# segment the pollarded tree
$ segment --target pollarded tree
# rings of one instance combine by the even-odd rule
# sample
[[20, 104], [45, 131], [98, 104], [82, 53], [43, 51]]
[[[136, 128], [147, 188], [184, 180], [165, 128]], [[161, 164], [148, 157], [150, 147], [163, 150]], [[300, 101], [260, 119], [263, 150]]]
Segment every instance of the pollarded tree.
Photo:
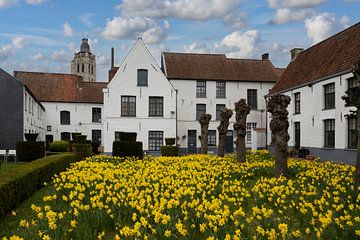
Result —
[[276, 143], [275, 144], [275, 177], [283, 176], [288, 177], [288, 167], [287, 163], [288, 151], [287, 153], [289, 137], [288, 130], [289, 125], [288, 118], [288, 112], [286, 109], [289, 104], [291, 100], [289, 96], [284, 95], [280, 94], [277, 94], [270, 97], [267, 104], [267, 111], [272, 114], [272, 118], [270, 124], [270, 128], [272, 132], [273, 136], [272, 142]]
[[356, 117], [357, 131], [357, 149], [356, 168], [354, 176], [354, 183], [355, 193], [357, 194], [359, 190], [360, 182], [360, 116], [360, 66], [360, 62], [359, 60], [354, 63], [352, 70], [353, 73], [355, 78], [355, 81], [357, 81], [357, 87], [350, 88], [342, 98], [346, 102], [346, 106], [352, 106], [356, 108], [356, 110], [351, 112], [350, 116], [352, 117]]
[[201, 153], [206, 154], [207, 154], [208, 150], [208, 131], [209, 123], [213, 115], [209, 114], [202, 113], [199, 119], [199, 121], [201, 128]]
[[242, 162], [246, 162], [246, 146], [245, 142], [246, 130], [246, 120], [247, 116], [250, 112], [251, 108], [246, 104], [246, 100], [244, 99], [240, 99], [239, 101], [235, 103], [236, 121], [234, 124], [234, 129], [236, 133], [237, 138], [236, 141], [236, 145], [237, 161]]
[[218, 152], [218, 156], [222, 157], [224, 156], [226, 140], [226, 136], [229, 124], [229, 120], [232, 116], [233, 114], [232, 110], [225, 108], [223, 108], [221, 112], [221, 119], [219, 127], [218, 125], [219, 139]]

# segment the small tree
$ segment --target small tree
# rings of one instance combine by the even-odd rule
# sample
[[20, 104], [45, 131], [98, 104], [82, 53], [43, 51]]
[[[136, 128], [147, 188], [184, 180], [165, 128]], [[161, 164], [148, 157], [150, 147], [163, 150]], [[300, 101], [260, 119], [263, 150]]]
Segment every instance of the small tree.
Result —
[[[356, 110], [351, 112], [350, 116], [355, 117], [356, 117], [357, 131], [357, 149], [356, 168], [354, 176], [354, 184], [355, 194], [357, 195], [359, 190], [360, 182], [360, 116], [360, 84], [357, 87], [351, 88], [347, 91], [346, 90], [346, 95], [341, 98], [346, 102], [346, 106], [352, 106], [356, 108]], [[360, 83], [360, 61], [359, 60], [354, 63], [352, 70], [352, 71], [357, 82]]]
[[200, 138], [201, 144], [201, 153], [206, 154], [207, 154], [208, 150], [208, 131], [209, 123], [212, 117], [212, 115], [211, 114], [207, 114], [203, 113], [203, 115], [202, 113], [199, 119], [199, 121], [201, 128], [201, 140]]
[[282, 175], [286, 177], [288, 176], [287, 154], [289, 137], [288, 130], [289, 125], [288, 118], [288, 112], [286, 109], [289, 104], [291, 100], [289, 96], [277, 94], [270, 97], [267, 107], [267, 111], [272, 114], [272, 118], [270, 124], [270, 128], [273, 134], [273, 138], [272, 140], [275, 144], [275, 176], [278, 177]]
[[247, 116], [250, 112], [250, 107], [246, 105], [246, 100], [244, 99], [240, 99], [239, 101], [235, 103], [236, 121], [234, 124], [234, 129], [236, 133], [237, 138], [236, 141], [236, 145], [237, 161], [242, 162], [246, 162], [246, 146], [245, 142], [246, 130], [246, 120]]
[[226, 136], [229, 124], [229, 120], [232, 116], [233, 114], [232, 110], [225, 108], [221, 110], [221, 119], [219, 127], [218, 125], [219, 139], [218, 152], [218, 156], [223, 157], [224, 155], [225, 146], [226, 142]]

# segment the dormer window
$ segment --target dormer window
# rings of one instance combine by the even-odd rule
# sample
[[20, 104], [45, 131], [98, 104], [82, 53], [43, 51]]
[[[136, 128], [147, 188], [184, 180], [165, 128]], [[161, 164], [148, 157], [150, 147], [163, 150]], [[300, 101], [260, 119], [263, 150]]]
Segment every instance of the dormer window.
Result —
[[148, 70], [144, 69], [138, 69], [137, 72], [137, 86], [148, 86]]

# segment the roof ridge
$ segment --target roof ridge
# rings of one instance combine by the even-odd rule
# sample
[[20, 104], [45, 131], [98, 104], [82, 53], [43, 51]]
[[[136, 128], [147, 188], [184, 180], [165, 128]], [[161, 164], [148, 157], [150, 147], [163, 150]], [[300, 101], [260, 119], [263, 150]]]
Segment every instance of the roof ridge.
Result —
[[49, 72], [45, 72], [29, 71], [22, 71], [14, 70], [14, 73], [18, 72], [19, 73], [28, 73], [43, 74], [49, 74], [64, 75], [68, 75], [82, 77], [80, 76], [75, 74], [67, 73], [63, 73]]
[[225, 56], [226, 58], [226, 55], [222, 53], [192, 53], [176, 52], [161, 52], [164, 54], [172, 54], [187, 55], [205, 55], [220, 56]]
[[227, 58], [227, 60], [234, 60], [249, 61], [258, 61], [262, 62], [271, 61], [268, 59], [265, 60], [261, 59], [253, 59], [239, 58]]

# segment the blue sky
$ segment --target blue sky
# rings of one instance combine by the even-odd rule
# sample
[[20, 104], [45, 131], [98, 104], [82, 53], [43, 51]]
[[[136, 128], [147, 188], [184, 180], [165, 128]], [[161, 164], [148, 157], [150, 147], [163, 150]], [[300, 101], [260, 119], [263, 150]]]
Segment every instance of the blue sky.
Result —
[[105, 81], [110, 64], [110, 48], [115, 46], [116, 64], [119, 65], [122, 59], [128, 52], [137, 37], [142, 37], [156, 60], [160, 63], [160, 55], [162, 51], [213, 53], [225, 53], [228, 57], [249, 58], [260, 58], [262, 53], [268, 52], [275, 66], [284, 67], [289, 63], [289, 50], [294, 47], [307, 48], [332, 35], [360, 21], [360, 0], [202, 0], [127, 0], [119, 1], [71, 0], [0, 0], [0, 67], [10, 72], [17, 70], [56, 72], [70, 72], [70, 63], [74, 52], [78, 52], [82, 37], [89, 37], [91, 50], [97, 57], [97, 81]]

